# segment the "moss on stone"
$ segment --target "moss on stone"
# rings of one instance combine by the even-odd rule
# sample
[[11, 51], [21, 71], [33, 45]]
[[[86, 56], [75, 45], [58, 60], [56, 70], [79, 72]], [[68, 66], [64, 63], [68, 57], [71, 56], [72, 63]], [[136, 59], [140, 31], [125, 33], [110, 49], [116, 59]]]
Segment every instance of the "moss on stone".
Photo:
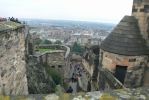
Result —
[[103, 93], [101, 97], [100, 96], [100, 100], [118, 100], [118, 98], [110, 95], [109, 93]]
[[7, 96], [0, 95], [0, 100], [10, 100], [10, 98], [11, 97]]
[[149, 100], [148, 87], [144, 88], [132, 89], [122, 90], [124, 89], [107, 91], [100, 92], [102, 91], [88, 92], [89, 93], [83, 92], [82, 92], [74, 94], [69, 93], [53, 94], [47, 94], [43, 95], [43, 94], [23, 96], [6, 96], [0, 95], [0, 100]]
[[61, 100], [70, 100], [70, 94], [66, 93], [65, 92], [61, 98], [60, 96]]
[[38, 48], [40, 49], [36, 49], [35, 51], [44, 52], [50, 52], [56, 50], [54, 49], [41, 48]]
[[22, 24], [10, 21], [2, 21], [4, 22], [0, 22], [0, 32], [11, 30], [13, 30], [23, 27], [23, 25]]

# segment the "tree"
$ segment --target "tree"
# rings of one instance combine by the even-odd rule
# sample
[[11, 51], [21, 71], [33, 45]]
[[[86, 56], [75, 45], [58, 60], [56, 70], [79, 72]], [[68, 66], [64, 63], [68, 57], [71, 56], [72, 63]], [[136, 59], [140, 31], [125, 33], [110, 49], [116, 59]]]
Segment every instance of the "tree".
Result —
[[59, 40], [57, 40], [56, 39], [55, 44], [61, 44], [63, 43]]
[[39, 37], [38, 39], [35, 39], [34, 42], [35, 45], [38, 45], [42, 43], [42, 41]]
[[[61, 84], [62, 84], [62, 77], [59, 72], [55, 69], [53, 68], [47, 68], [48, 73], [52, 78], [56, 85]], [[47, 67], [49, 67], [48, 65]]]
[[81, 45], [76, 42], [75, 42], [73, 46], [72, 45], [72, 50], [70, 51], [80, 53], [82, 54], [84, 50], [81, 46]]
[[51, 44], [53, 43], [49, 40], [45, 39], [46, 40], [43, 40], [42, 44]]

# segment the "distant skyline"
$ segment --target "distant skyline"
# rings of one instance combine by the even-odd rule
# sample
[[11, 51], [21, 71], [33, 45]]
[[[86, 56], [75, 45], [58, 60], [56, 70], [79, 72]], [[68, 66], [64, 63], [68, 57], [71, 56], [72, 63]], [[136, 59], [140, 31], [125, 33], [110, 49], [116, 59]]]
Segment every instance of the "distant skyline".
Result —
[[131, 15], [132, 6], [133, 0], [0, 0], [0, 17], [10, 17], [12, 16], [16, 18], [28, 18], [45, 19], [64, 20], [72, 20], [87, 21], [100, 22], [113, 23], [117, 23], [121, 20], [124, 15]]

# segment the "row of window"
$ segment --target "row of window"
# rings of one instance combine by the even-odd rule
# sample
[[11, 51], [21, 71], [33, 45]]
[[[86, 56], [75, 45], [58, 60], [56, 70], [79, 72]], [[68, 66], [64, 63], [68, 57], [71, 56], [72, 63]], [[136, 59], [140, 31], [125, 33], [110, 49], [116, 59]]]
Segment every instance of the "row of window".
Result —
[[[132, 58], [128, 60], [130, 61], [128, 62], [136, 62], [136, 58]], [[115, 59], [119, 60], [121, 59], [117, 58]], [[107, 57], [107, 55], [104, 56]]]
[[[57, 67], [60, 68], [62, 68], [62, 65], [58, 65]], [[55, 68], [56, 66], [52, 65], [51, 68]]]
[[138, 9], [134, 7], [133, 6], [132, 12], [149, 12], [149, 5], [144, 5], [144, 8], [140, 9]]

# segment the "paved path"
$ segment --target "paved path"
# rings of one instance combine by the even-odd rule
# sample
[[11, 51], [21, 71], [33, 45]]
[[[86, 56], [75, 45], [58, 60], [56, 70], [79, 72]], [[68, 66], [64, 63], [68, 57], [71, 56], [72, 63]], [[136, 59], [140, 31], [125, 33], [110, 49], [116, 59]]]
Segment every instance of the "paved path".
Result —
[[[70, 67], [69, 77], [71, 81], [70, 80], [69, 86], [71, 86], [73, 90], [73, 93], [76, 93], [77, 91], [77, 85], [79, 85], [79, 87], [81, 87], [85, 92], [87, 88], [87, 84], [88, 82], [84, 69], [83, 71], [83, 67], [79, 64], [72, 64], [71, 62], [71, 69]], [[79, 84], [77, 84], [78, 82]]]

